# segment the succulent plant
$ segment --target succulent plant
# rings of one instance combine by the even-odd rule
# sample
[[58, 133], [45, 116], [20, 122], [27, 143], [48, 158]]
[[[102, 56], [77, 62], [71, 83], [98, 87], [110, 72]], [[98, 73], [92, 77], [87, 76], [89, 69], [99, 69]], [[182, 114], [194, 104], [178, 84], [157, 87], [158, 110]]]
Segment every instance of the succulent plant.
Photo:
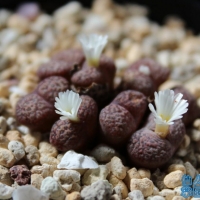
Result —
[[145, 58], [140, 60], [139, 60], [126, 69], [124, 73], [122, 78], [122, 82], [119, 87], [118, 90], [124, 90], [131, 89], [139, 91], [146, 95], [148, 97], [153, 97], [153, 93], [157, 90], [160, 85], [161, 84], [168, 79], [170, 72], [170, 70], [161, 66], [156, 62], [153, 60], [149, 58]]
[[151, 103], [149, 107], [152, 113], [149, 117], [145, 126], [141, 129], [132, 134], [127, 146], [128, 154], [131, 162], [139, 166], [143, 167], [152, 168], [156, 168], [161, 166], [165, 164], [172, 156], [182, 141], [184, 137], [185, 133], [185, 127], [181, 119], [183, 114], [187, 112], [188, 104], [186, 100], [182, 100], [183, 94], [179, 93], [175, 95], [173, 90], [167, 90], [163, 91], [155, 92], [155, 99], [156, 111]]
[[59, 93], [59, 97], [57, 97], [55, 105], [57, 113], [61, 115], [60, 120], [56, 121], [52, 127], [50, 134], [50, 143], [54, 145], [57, 149], [61, 151], [76, 150], [80, 150], [84, 148], [93, 138], [96, 132], [97, 122], [97, 117], [98, 111], [97, 106], [95, 102], [91, 97], [84, 95], [80, 97], [77, 93], [68, 90], [67, 92]]
[[142, 117], [143, 117], [147, 107], [147, 100], [145, 96], [141, 93], [137, 91], [132, 90], [128, 90], [128, 91], [121, 92], [110, 104], [101, 110], [100, 114], [99, 119], [101, 130], [101, 134], [104, 140], [109, 144], [116, 146], [124, 145], [127, 141], [133, 132], [135, 132], [141, 121]]

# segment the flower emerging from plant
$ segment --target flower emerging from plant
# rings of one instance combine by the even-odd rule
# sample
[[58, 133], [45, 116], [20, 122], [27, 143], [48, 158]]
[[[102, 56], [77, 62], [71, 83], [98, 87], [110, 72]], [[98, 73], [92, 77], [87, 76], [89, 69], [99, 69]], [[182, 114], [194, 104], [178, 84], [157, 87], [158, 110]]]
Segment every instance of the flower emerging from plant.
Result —
[[65, 120], [68, 119], [72, 121], [79, 121], [78, 116], [77, 116], [79, 108], [81, 104], [82, 100], [79, 96], [80, 95], [72, 91], [67, 90], [66, 92], [61, 92], [57, 95], [59, 96], [55, 98], [55, 108], [58, 110], [55, 110], [56, 113], [62, 115], [60, 118], [61, 120]]
[[106, 44], [107, 44], [108, 36], [104, 36], [95, 34], [91, 34], [89, 35], [83, 35], [79, 36], [79, 40], [81, 44], [89, 66], [98, 67], [101, 54]]
[[182, 118], [182, 115], [187, 112], [188, 108], [187, 110], [188, 105], [187, 100], [183, 100], [182, 97], [184, 96], [180, 93], [179, 93], [175, 95], [173, 90], [171, 90], [167, 89], [167, 90], [156, 92], [154, 93], [155, 97], [155, 101], [156, 111], [154, 108], [152, 104], [150, 102], [149, 107], [155, 118], [154, 120], [156, 124], [155, 131], [159, 135], [164, 138], [165, 137], [167, 136], [169, 130], [169, 126], [173, 124], [175, 119], [176, 120]]

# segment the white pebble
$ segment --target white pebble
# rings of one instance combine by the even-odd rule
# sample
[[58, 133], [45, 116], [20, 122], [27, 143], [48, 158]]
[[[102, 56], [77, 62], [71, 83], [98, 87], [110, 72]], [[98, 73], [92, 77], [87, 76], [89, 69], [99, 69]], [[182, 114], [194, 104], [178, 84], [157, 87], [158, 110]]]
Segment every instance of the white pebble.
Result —
[[30, 185], [24, 185], [26, 186], [21, 186], [14, 190], [13, 194], [12, 196], [13, 200], [28, 200], [26, 199], [31, 200], [49, 200], [48, 195], [45, 194], [39, 190], [34, 187]]
[[8, 149], [12, 152], [16, 160], [19, 160], [25, 156], [25, 153], [24, 146], [21, 142], [13, 140], [14, 141], [10, 141], [8, 145]]
[[128, 197], [132, 200], [136, 200], [134, 199], [140, 200], [144, 200], [144, 196], [140, 190], [133, 190], [132, 192], [128, 193]]
[[4, 184], [0, 182], [0, 199], [2, 200], [6, 199], [10, 199], [12, 196], [12, 195], [14, 188], [11, 187]]

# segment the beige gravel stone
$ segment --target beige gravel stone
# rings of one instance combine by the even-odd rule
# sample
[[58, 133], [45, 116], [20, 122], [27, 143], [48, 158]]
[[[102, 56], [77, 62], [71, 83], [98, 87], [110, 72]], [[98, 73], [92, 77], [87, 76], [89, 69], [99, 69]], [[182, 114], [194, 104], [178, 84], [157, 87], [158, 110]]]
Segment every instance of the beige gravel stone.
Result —
[[10, 174], [9, 170], [5, 167], [1, 165], [0, 166], [0, 182], [9, 186], [11, 186], [13, 181], [12, 180], [10, 176]]
[[39, 163], [40, 155], [39, 151], [38, 151], [37, 147], [36, 147], [32, 145], [27, 145], [25, 149], [26, 155], [25, 157], [27, 162], [29, 166], [33, 166], [38, 164]]
[[39, 143], [41, 139], [41, 133], [39, 132], [35, 132], [31, 134], [27, 134], [22, 137], [24, 142], [25, 146], [32, 145], [38, 147]]
[[136, 168], [132, 168], [128, 170], [126, 176], [124, 180], [123, 180], [129, 189], [130, 189], [130, 183], [132, 178], [141, 179], [141, 177], [139, 173]]
[[23, 139], [21, 137], [21, 133], [19, 131], [15, 130], [9, 130], [11, 131], [7, 131], [6, 136], [8, 139], [8, 140], [12, 141], [15, 140], [23, 143]]
[[185, 200], [185, 198], [181, 196], [175, 196], [171, 199], [174, 200]]
[[107, 166], [105, 165], [99, 165], [99, 168], [95, 169], [88, 169], [84, 174], [82, 178], [82, 184], [85, 185], [90, 185], [94, 182], [98, 181], [99, 180], [106, 180], [107, 177], [110, 172]]
[[0, 134], [0, 148], [3, 148], [8, 149], [8, 145], [9, 141], [6, 137]]
[[33, 174], [41, 174], [43, 178], [46, 178], [48, 176], [53, 176], [53, 172], [58, 168], [54, 165], [43, 164], [42, 166], [40, 165], [36, 165], [31, 168], [32, 175]]
[[56, 148], [49, 143], [45, 141], [43, 141], [39, 143], [39, 151], [41, 156], [45, 155], [47, 156], [56, 157], [58, 154], [58, 152]]
[[172, 199], [175, 195], [175, 191], [168, 189], [163, 189], [163, 190], [159, 192], [159, 195], [163, 196], [166, 200], [172, 200]]
[[65, 200], [81, 200], [81, 196], [79, 192], [75, 191], [71, 193], [66, 196]]
[[174, 171], [166, 175], [164, 179], [164, 184], [169, 188], [174, 188], [182, 185], [182, 176], [185, 174], [181, 171], [179, 170], [175, 170], [177, 171]]
[[185, 164], [184, 164], [186, 169], [186, 173], [192, 177], [193, 180], [196, 174], [196, 170], [190, 162], [185, 162]]
[[118, 187], [116, 186], [120, 187], [121, 191], [122, 197], [124, 200], [128, 195], [128, 189], [124, 182], [113, 175], [110, 175], [108, 179], [109, 181], [113, 186], [114, 187]]
[[0, 116], [0, 134], [4, 134], [6, 132], [7, 126], [6, 119], [2, 116]]
[[112, 158], [111, 161], [110, 168], [111, 166], [111, 171], [117, 178], [121, 179], [121, 180], [125, 178], [126, 174], [126, 169], [124, 165], [123, 165], [121, 160], [117, 157], [116, 156]]
[[43, 178], [41, 174], [31, 174], [31, 185], [32, 185], [38, 189], [40, 189], [41, 185], [42, 182], [44, 178]]
[[59, 161], [55, 158], [50, 156], [46, 156], [44, 155], [40, 157], [40, 163], [43, 164], [55, 165], [56, 167], [59, 163]]
[[169, 173], [174, 171], [179, 170], [183, 172], [185, 174], [186, 174], [186, 170], [184, 165], [178, 164], [172, 164], [168, 167], [168, 171]]
[[139, 174], [141, 178], [146, 178], [150, 179], [151, 175], [151, 174], [150, 170], [146, 169], [139, 168], [138, 171]]
[[0, 165], [4, 166], [5, 167], [12, 167], [16, 161], [14, 156], [9, 150], [2, 148], [0, 148]]
[[144, 196], [145, 197], [152, 195], [154, 186], [153, 182], [147, 178], [139, 179], [132, 178], [131, 181], [130, 185], [130, 189], [131, 191], [136, 190], [140, 190]]

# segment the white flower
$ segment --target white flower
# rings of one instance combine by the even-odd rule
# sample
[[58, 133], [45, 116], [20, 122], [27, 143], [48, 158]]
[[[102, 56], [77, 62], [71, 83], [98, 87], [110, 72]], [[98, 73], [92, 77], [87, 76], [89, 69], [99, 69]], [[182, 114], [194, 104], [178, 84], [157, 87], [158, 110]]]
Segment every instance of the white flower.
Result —
[[97, 67], [99, 64], [100, 57], [103, 50], [106, 44], [107, 44], [108, 36], [97, 35], [95, 34], [92, 34], [88, 35], [83, 35], [79, 36], [79, 40], [81, 44], [85, 55], [87, 60], [88, 64], [92, 66]]
[[182, 96], [184, 96], [180, 93], [179, 93], [175, 95], [173, 90], [171, 90], [167, 89], [167, 90], [156, 92], [154, 93], [155, 97], [155, 101], [156, 111], [151, 103], [149, 104], [149, 108], [153, 114], [154, 115], [156, 124], [171, 125], [175, 122], [172, 121], [182, 118], [182, 115], [187, 112], [188, 108], [187, 110], [188, 105], [187, 100], [182, 100]]
[[82, 100], [79, 96], [80, 95], [72, 91], [67, 90], [66, 92], [61, 92], [57, 95], [59, 96], [55, 98], [56, 102], [55, 103], [55, 108], [58, 110], [55, 110], [56, 113], [62, 115], [60, 118], [61, 120], [65, 120], [68, 119], [72, 121], [77, 121], [79, 120], [77, 115], [78, 113], [79, 108], [81, 104]]
[[146, 65], [142, 65], [139, 67], [139, 71], [142, 73], [146, 75], [150, 75], [150, 72], [149, 67], [145, 66]]

